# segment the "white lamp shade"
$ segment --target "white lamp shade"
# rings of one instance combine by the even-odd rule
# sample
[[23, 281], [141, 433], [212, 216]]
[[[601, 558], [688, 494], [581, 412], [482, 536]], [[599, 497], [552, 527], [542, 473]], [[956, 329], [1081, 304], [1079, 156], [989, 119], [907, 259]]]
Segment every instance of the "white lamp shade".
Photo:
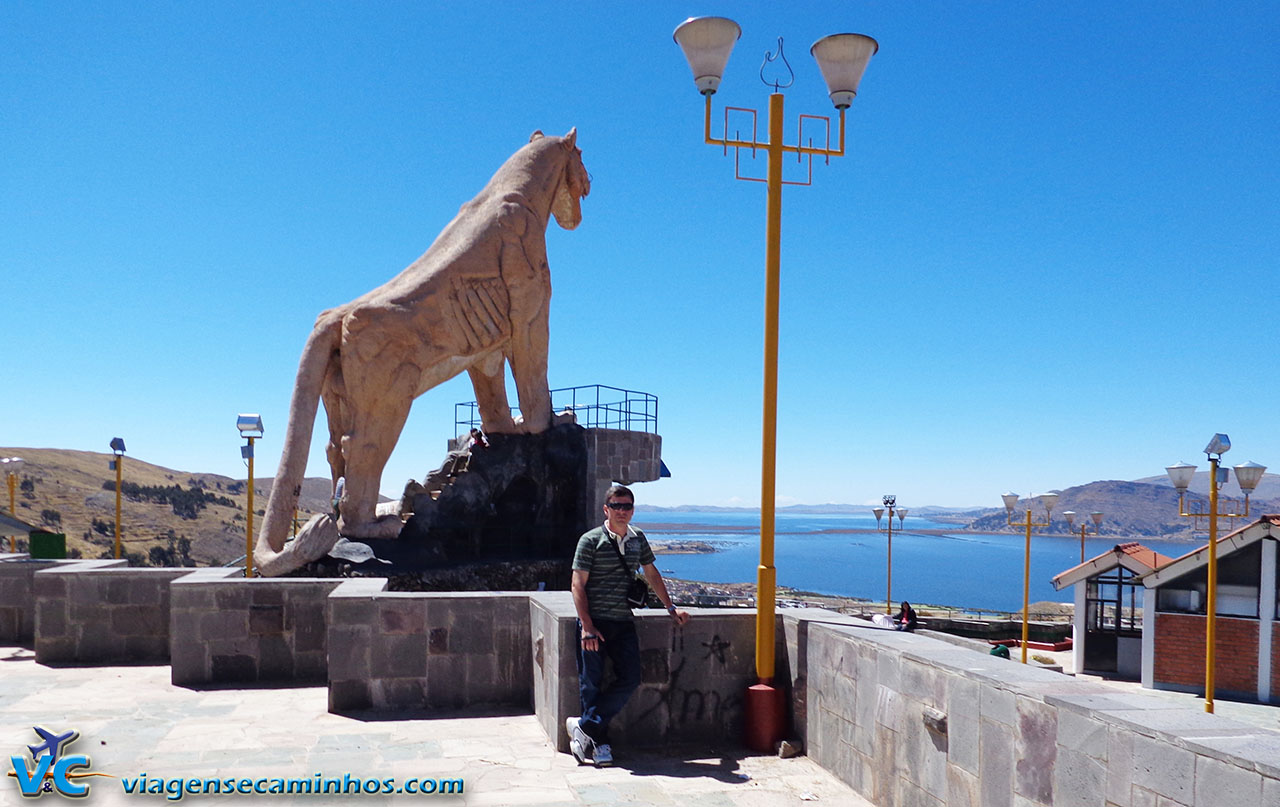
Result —
[[1018, 493], [1008, 492], [1001, 495], [1007, 511], [1012, 512], [1016, 507], [1019, 501], [1019, 497]]
[[1174, 487], [1181, 493], [1185, 493], [1192, 481], [1196, 470], [1196, 466], [1180, 462], [1180, 463], [1166, 467], [1166, 471]]
[[1063, 518], [1067, 521], [1069, 527], [1073, 527], [1076, 514], [1074, 511], [1064, 511], [1062, 514]]
[[732, 20], [722, 17], [697, 17], [688, 19], [675, 28], [673, 38], [680, 46], [689, 64], [700, 92], [705, 95], [715, 94], [731, 52], [741, 34], [740, 26]]
[[899, 517], [900, 521], [905, 518], [908, 513], [908, 509], [904, 508], [901, 508], [896, 511]]
[[828, 88], [830, 97], [836, 108], [848, 108], [857, 93], [860, 81], [871, 58], [878, 50], [878, 43], [871, 37], [859, 34], [842, 33], [830, 35], [818, 40], [811, 48], [811, 53], [817, 62]]
[[1247, 493], [1251, 494], [1261, 480], [1266, 470], [1266, 466], [1261, 465], [1251, 461], [1234, 467], [1237, 481], [1241, 489]]
[[1099, 511], [1093, 511], [1090, 515], [1094, 523], [1095, 527], [1099, 527], [1102, 520], [1103, 520], [1104, 514]]
[[1039, 497], [1042, 504], [1046, 509], [1046, 511], [1051, 511], [1058, 504], [1059, 494], [1051, 492], [1043, 494]]
[[881, 519], [884, 512], [884, 508], [876, 507], [872, 511], [877, 519], [877, 523], [879, 523]]

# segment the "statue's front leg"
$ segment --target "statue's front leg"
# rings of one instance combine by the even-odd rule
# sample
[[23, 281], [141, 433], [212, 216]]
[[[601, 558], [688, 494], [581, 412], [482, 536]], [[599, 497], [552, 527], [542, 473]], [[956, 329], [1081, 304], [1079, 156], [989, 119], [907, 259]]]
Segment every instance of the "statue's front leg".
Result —
[[539, 238], [530, 237], [519, 243], [506, 245], [502, 253], [502, 276], [507, 283], [511, 310], [511, 338], [508, 352], [522, 415], [519, 424], [519, 431], [534, 433], [545, 431], [551, 424], [551, 403], [547, 374], [548, 363], [550, 283], [544, 245]]

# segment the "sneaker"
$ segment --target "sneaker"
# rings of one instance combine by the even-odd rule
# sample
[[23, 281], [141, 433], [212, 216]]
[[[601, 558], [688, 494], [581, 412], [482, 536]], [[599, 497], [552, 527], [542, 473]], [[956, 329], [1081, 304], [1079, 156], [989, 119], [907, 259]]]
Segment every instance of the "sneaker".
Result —
[[578, 718], [572, 717], [566, 719], [566, 730], [570, 739], [569, 745], [571, 752], [579, 764], [591, 764], [593, 760], [594, 745], [590, 739], [580, 727]]
[[613, 765], [613, 759], [611, 745], [606, 743], [602, 743], [595, 746], [594, 763], [597, 767], [606, 767]]

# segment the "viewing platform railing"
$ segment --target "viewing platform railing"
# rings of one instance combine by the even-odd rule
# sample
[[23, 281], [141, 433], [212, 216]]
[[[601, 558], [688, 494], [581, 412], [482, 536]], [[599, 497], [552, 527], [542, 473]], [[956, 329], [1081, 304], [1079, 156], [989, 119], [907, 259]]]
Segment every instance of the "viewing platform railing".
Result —
[[[657, 434], [658, 397], [648, 393], [596, 384], [556, 389], [551, 390], [552, 410], [556, 413], [571, 410], [576, 414], [578, 425], [588, 428], [603, 428], [652, 433]], [[466, 434], [472, 428], [481, 428], [477, 402], [455, 403], [455, 434]], [[511, 407], [512, 417], [520, 415], [519, 407]]]

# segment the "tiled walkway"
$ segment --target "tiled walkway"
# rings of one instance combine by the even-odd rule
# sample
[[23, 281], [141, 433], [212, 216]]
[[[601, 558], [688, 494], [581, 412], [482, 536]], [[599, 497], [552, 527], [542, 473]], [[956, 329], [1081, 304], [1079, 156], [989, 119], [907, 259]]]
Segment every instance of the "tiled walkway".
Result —
[[[354, 795], [345, 796], [187, 795], [182, 803], [201, 805], [243, 804], [278, 805], [305, 804], [400, 805], [428, 803], [479, 805], [696, 805], [700, 807], [772, 807], [819, 804], [864, 807], [871, 805], [809, 759], [748, 755], [740, 749], [696, 749], [689, 753], [638, 753], [616, 748], [617, 767], [603, 770], [578, 766], [569, 755], [557, 753], [531, 714], [484, 717], [403, 716], [365, 720], [329, 714], [325, 687], [193, 690], [170, 685], [168, 666], [51, 668], [35, 664], [32, 651], [0, 646], [0, 758], [8, 774], [10, 756], [39, 741], [32, 727], [81, 732], [65, 753], [90, 755], [93, 771], [111, 775], [80, 780], [92, 785], [87, 804], [170, 803], [162, 796], [125, 796], [122, 777], [158, 779], [315, 779], [318, 772], [325, 778], [394, 779], [399, 787], [411, 779], [463, 779], [462, 796]], [[0, 804], [17, 803], [19, 791], [14, 777], [0, 781]]]

